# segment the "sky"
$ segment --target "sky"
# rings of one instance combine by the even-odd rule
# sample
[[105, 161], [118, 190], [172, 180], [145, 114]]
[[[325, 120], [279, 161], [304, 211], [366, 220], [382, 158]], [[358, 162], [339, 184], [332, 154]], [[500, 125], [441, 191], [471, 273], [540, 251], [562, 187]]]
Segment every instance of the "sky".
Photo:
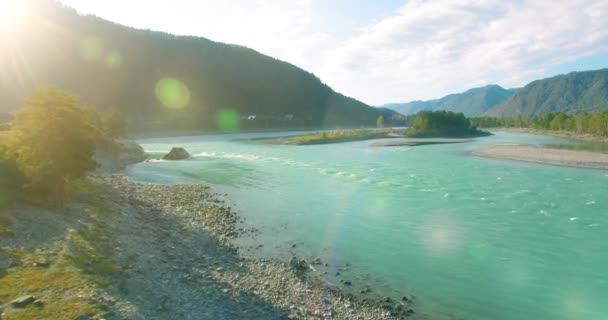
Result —
[[608, 0], [408, 0], [191, 0], [103, 0], [59, 0], [85, 14], [93, 14], [118, 23], [134, 27], [168, 32], [173, 34], [201, 36], [215, 41], [238, 44], [294, 64], [313, 73], [336, 90], [372, 105], [394, 102], [431, 99], [489, 84], [498, 84], [507, 88], [520, 87], [533, 80], [563, 73], [608, 67]]

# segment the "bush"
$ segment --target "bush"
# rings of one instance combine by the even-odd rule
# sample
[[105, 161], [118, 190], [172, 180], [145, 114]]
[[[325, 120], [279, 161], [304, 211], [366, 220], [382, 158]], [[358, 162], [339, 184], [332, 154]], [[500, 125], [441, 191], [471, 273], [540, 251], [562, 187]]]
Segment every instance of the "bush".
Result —
[[12, 138], [5, 148], [5, 153], [10, 154], [15, 161], [16, 166], [25, 179], [24, 190], [29, 198], [46, 203], [62, 206], [66, 193], [66, 187], [69, 182], [83, 177], [88, 171], [95, 169], [97, 165], [93, 158], [94, 152], [97, 144], [101, 139], [99, 123], [99, 116], [93, 109], [82, 106], [78, 98], [59, 89], [51, 88], [36, 92], [18, 112], [14, 121], [10, 134]]

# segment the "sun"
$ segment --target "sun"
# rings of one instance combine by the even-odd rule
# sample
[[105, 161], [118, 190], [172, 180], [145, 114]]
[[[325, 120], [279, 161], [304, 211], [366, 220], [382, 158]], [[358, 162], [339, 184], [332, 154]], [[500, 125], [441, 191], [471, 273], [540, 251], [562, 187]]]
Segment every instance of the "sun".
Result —
[[0, 0], [0, 37], [8, 37], [17, 35], [20, 28], [19, 23], [25, 15], [26, 11], [26, 7], [25, 3], [28, 1], [18, 0]]

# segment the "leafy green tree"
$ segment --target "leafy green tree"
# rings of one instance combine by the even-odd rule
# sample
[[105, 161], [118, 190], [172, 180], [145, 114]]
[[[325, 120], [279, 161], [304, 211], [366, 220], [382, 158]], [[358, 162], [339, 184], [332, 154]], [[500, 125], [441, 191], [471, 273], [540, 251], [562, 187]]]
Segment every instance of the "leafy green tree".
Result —
[[56, 88], [50, 88], [37, 91], [17, 113], [11, 132], [14, 138], [8, 149], [14, 154], [17, 167], [22, 173], [26, 180], [24, 191], [33, 199], [62, 207], [66, 194], [66, 187], [71, 181], [81, 178], [89, 171], [95, 169], [97, 164], [93, 158], [96, 145], [100, 139], [99, 130], [92, 122], [93, 109], [83, 107], [77, 97]]

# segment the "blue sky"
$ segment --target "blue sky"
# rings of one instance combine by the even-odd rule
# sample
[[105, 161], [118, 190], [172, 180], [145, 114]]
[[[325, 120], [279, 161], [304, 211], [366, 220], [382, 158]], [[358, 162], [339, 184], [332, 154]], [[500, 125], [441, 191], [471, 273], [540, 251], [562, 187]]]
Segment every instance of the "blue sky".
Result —
[[297, 65], [315, 74], [338, 91], [373, 105], [384, 103], [436, 98], [471, 88], [495, 83], [509, 88], [522, 86], [533, 80], [562, 73], [608, 67], [608, 0], [518, 0], [514, 1], [494, 0], [386, 0], [382, 1], [360, 0], [198, 0], [147, 1], [127, 0], [59, 0], [83, 13], [92, 14], [126, 25], [185, 35], [196, 35], [218, 41], [243, 45]]

